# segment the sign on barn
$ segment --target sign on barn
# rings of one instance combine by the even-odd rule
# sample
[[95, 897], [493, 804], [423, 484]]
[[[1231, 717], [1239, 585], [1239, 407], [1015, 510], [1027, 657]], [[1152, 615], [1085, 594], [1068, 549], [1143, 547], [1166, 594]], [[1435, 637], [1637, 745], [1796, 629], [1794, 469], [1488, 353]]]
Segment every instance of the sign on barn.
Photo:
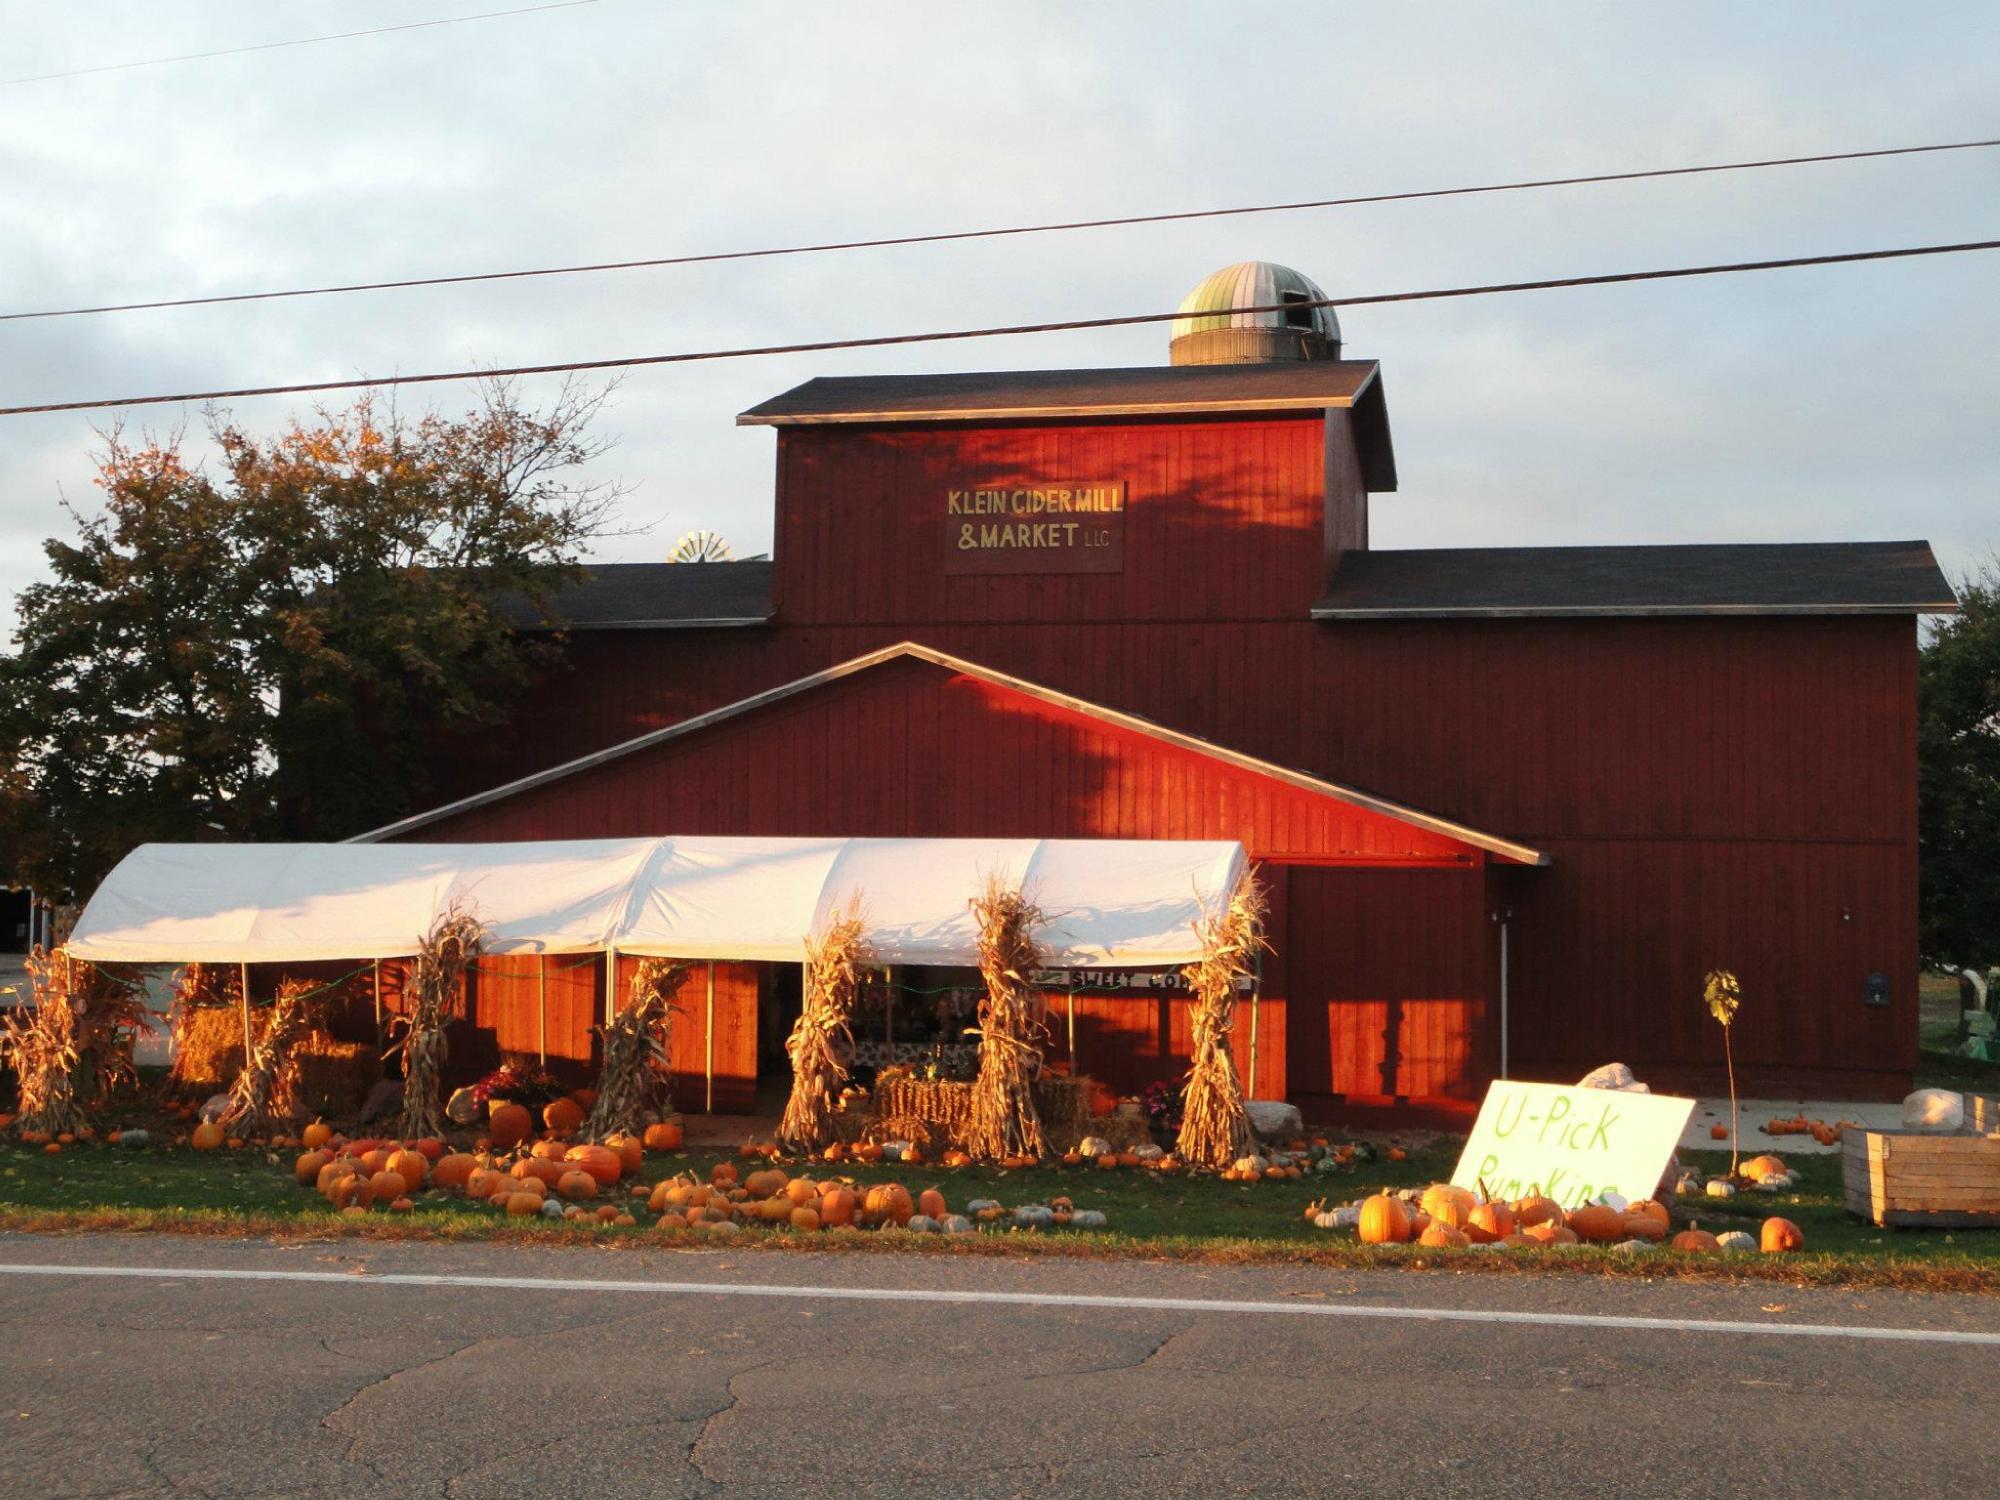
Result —
[[1115, 573], [1123, 569], [1123, 540], [1126, 499], [1123, 481], [1017, 486], [993, 485], [946, 488], [946, 574], [1025, 573]]
[[1610, 1192], [1631, 1201], [1651, 1197], [1665, 1172], [1695, 1103], [1689, 1098], [1502, 1080], [1491, 1084], [1452, 1179], [1453, 1185], [1508, 1200], [1539, 1192], [1570, 1209]]

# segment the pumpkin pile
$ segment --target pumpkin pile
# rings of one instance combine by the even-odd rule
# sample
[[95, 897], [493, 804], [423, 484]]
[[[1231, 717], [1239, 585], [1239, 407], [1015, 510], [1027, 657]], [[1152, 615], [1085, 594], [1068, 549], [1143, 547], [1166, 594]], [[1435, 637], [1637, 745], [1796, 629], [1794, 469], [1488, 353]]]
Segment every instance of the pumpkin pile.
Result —
[[1860, 1122], [1844, 1119], [1830, 1125], [1822, 1119], [1808, 1119], [1802, 1114], [1787, 1118], [1774, 1118], [1766, 1122], [1763, 1128], [1766, 1134], [1773, 1136], [1810, 1134], [1815, 1141], [1824, 1147], [1839, 1143], [1846, 1129], [1866, 1129]]
[[845, 1229], [965, 1234], [980, 1226], [1027, 1228], [1106, 1228], [1105, 1215], [1094, 1210], [1077, 1210], [1067, 1197], [1009, 1210], [994, 1199], [973, 1199], [962, 1214], [952, 1212], [941, 1189], [929, 1187], [914, 1196], [899, 1182], [859, 1185], [848, 1179], [793, 1176], [772, 1165], [742, 1174], [734, 1162], [724, 1161], [713, 1168], [706, 1181], [689, 1171], [656, 1183], [647, 1194], [647, 1209], [659, 1215], [657, 1227], [729, 1233], [742, 1228], [766, 1227], [808, 1233]]
[[1725, 1249], [1760, 1248], [1768, 1254], [1802, 1249], [1803, 1233], [1790, 1220], [1766, 1219], [1760, 1241], [1752, 1243], [1747, 1234], [1717, 1236], [1694, 1226], [1673, 1234], [1667, 1207], [1651, 1199], [1628, 1203], [1614, 1194], [1566, 1210], [1553, 1199], [1536, 1193], [1510, 1202], [1484, 1197], [1452, 1184], [1438, 1183], [1419, 1190], [1377, 1193], [1353, 1205], [1330, 1209], [1320, 1201], [1307, 1206], [1305, 1217], [1318, 1228], [1353, 1229], [1363, 1244], [1416, 1244], [1424, 1248], [1449, 1249], [1493, 1246], [1520, 1249], [1560, 1248], [1592, 1244], [1636, 1251], [1661, 1246], [1683, 1253], [1716, 1253]]

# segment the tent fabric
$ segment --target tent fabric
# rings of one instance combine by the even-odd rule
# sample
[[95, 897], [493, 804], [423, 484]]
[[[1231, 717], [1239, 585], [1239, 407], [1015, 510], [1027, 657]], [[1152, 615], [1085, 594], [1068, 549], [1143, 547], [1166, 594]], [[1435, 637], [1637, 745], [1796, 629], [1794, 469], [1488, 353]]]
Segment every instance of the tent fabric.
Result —
[[1200, 954], [1194, 923], [1224, 902], [1247, 864], [1241, 844], [1214, 841], [842, 839], [669, 837], [481, 844], [144, 844], [114, 868], [80, 915], [68, 946], [73, 955], [96, 962], [152, 963], [359, 960], [408, 956], [438, 913], [458, 903], [487, 925], [487, 950], [499, 953], [619, 952], [719, 960], [803, 962], [806, 941], [834, 912], [857, 902], [875, 962], [964, 966], [976, 963], [976, 928], [966, 904], [993, 875], [1019, 883], [1048, 916], [1038, 935], [1052, 967], [1144, 967], [1188, 963]]

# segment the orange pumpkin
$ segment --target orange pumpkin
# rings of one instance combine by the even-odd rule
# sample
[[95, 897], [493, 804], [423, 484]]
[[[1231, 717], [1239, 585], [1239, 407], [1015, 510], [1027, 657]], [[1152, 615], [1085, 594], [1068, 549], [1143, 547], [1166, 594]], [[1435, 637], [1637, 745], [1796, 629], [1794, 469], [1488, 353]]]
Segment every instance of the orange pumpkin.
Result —
[[428, 1162], [434, 1163], [447, 1153], [447, 1147], [442, 1140], [432, 1137], [426, 1137], [411, 1143], [410, 1148], [422, 1154]]
[[660, 1229], [684, 1229], [688, 1227], [689, 1221], [688, 1216], [677, 1212], [668, 1212], [661, 1215], [657, 1223], [656, 1227]]
[[914, 1213], [914, 1206], [908, 1191], [899, 1184], [885, 1183], [870, 1187], [864, 1200], [863, 1215], [865, 1222], [900, 1227], [907, 1223]]
[[1516, 1222], [1524, 1229], [1546, 1222], [1566, 1223], [1566, 1216], [1558, 1203], [1545, 1196], [1532, 1194], [1516, 1201], [1513, 1206]]
[[1471, 1244], [1466, 1234], [1458, 1228], [1449, 1225], [1440, 1218], [1433, 1221], [1418, 1239], [1419, 1245], [1429, 1248], [1464, 1248]]
[[801, 1206], [790, 1209], [789, 1222], [794, 1230], [804, 1232], [816, 1232], [820, 1226], [820, 1219], [818, 1214], [813, 1208]]
[[315, 1182], [321, 1169], [334, 1160], [331, 1154], [323, 1150], [307, 1151], [298, 1157], [295, 1166], [295, 1176], [299, 1183]]
[[684, 1126], [680, 1117], [676, 1116], [648, 1126], [643, 1134], [643, 1144], [646, 1150], [658, 1152], [670, 1152], [679, 1151], [684, 1143]]
[[530, 1148], [530, 1156], [540, 1159], [561, 1162], [571, 1148], [569, 1142], [550, 1136], [535, 1141]]
[[1445, 1183], [1437, 1183], [1426, 1188], [1419, 1200], [1419, 1207], [1434, 1219], [1453, 1220], [1449, 1211], [1441, 1212], [1445, 1205], [1454, 1205], [1458, 1211], [1456, 1223], [1462, 1224], [1465, 1216], [1478, 1201], [1471, 1191]]
[[1477, 1244], [1502, 1242], [1514, 1232], [1515, 1217], [1505, 1204], [1491, 1201], [1477, 1204], [1468, 1213], [1464, 1229], [1469, 1242]]
[[540, 1195], [526, 1192], [518, 1192], [509, 1195], [505, 1198], [503, 1206], [507, 1215], [518, 1217], [537, 1215], [541, 1212], [543, 1200]]
[[792, 1179], [786, 1183], [784, 1191], [786, 1197], [794, 1207], [803, 1207], [813, 1205], [821, 1194], [818, 1188], [811, 1180], [804, 1177]]
[[386, 1165], [387, 1170], [396, 1173], [404, 1178], [408, 1191], [415, 1191], [422, 1188], [430, 1169], [430, 1160], [420, 1151], [406, 1149], [390, 1153]]
[[405, 1195], [408, 1185], [400, 1173], [386, 1169], [370, 1174], [369, 1185], [376, 1200], [388, 1202]]
[[1403, 1243], [1412, 1238], [1410, 1217], [1402, 1201], [1384, 1193], [1369, 1198], [1362, 1204], [1357, 1229], [1360, 1242], [1370, 1244]]
[[616, 1184], [623, 1172], [623, 1163], [618, 1153], [608, 1147], [597, 1145], [580, 1145], [569, 1150], [564, 1158], [565, 1163], [592, 1176], [599, 1185], [608, 1187]]
[[455, 1153], [441, 1156], [432, 1168], [432, 1182], [439, 1188], [464, 1188], [472, 1172], [478, 1168], [478, 1158], [468, 1153]]
[[1626, 1238], [1658, 1243], [1666, 1239], [1669, 1225], [1666, 1218], [1643, 1213], [1628, 1212], [1622, 1218], [1623, 1230]]
[[516, 1147], [533, 1133], [533, 1117], [525, 1106], [512, 1103], [495, 1105], [489, 1112], [488, 1134], [495, 1148], [504, 1150]]
[[1578, 1233], [1567, 1225], [1551, 1220], [1546, 1220], [1526, 1228], [1524, 1233], [1532, 1241], [1541, 1246], [1575, 1245], [1580, 1242]]
[[1718, 1123], [1711, 1126], [1709, 1134], [1711, 1139], [1718, 1140], [1725, 1140], [1728, 1136], [1728, 1128], [1722, 1124]]
[[572, 1168], [564, 1173], [555, 1185], [556, 1191], [564, 1198], [575, 1200], [595, 1197], [598, 1191], [599, 1179], [589, 1171], [579, 1168]]
[[348, 1176], [336, 1182], [331, 1198], [335, 1207], [339, 1209], [358, 1207], [364, 1209], [368, 1208], [376, 1196], [369, 1180], [358, 1176]]
[[848, 1226], [854, 1222], [856, 1205], [854, 1192], [842, 1185], [829, 1191], [821, 1197], [818, 1210], [820, 1221], [825, 1227], [832, 1228]]
[[464, 1186], [468, 1197], [483, 1199], [490, 1197], [496, 1188], [507, 1183], [507, 1174], [491, 1168], [475, 1168], [468, 1173]]
[[1760, 1246], [1763, 1253], [1789, 1253], [1801, 1250], [1804, 1244], [1802, 1231], [1795, 1222], [1774, 1215], [1763, 1222], [1760, 1232]]
[[717, 1164], [711, 1171], [710, 1182], [718, 1186], [727, 1187], [736, 1185], [739, 1176], [737, 1168], [733, 1162], [725, 1160]]
[[543, 1122], [548, 1131], [557, 1136], [571, 1135], [582, 1125], [585, 1115], [583, 1108], [574, 1098], [563, 1097], [552, 1101], [543, 1109]]
[[1586, 1204], [1571, 1212], [1568, 1217], [1568, 1225], [1581, 1240], [1596, 1243], [1613, 1243], [1625, 1237], [1625, 1220], [1620, 1213], [1603, 1204]]
[[788, 1181], [787, 1173], [777, 1169], [753, 1171], [744, 1181], [744, 1186], [752, 1198], [768, 1199], [782, 1192]]
[[515, 1162], [507, 1174], [517, 1180], [534, 1179], [546, 1186], [555, 1186], [566, 1172], [576, 1169], [562, 1162], [530, 1157]]
[[624, 1174], [635, 1174], [643, 1168], [643, 1144], [640, 1138], [623, 1132], [615, 1132], [605, 1138], [603, 1144], [617, 1154]]
[[943, 1195], [936, 1187], [924, 1189], [917, 1201], [917, 1212], [936, 1220], [940, 1220], [948, 1214], [948, 1206]]
[[1669, 1244], [1673, 1250], [1688, 1253], [1718, 1253], [1720, 1248], [1716, 1235], [1692, 1227], [1673, 1236]]
[[1655, 1218], [1663, 1225], [1669, 1222], [1669, 1211], [1659, 1202], [1650, 1199], [1637, 1201], [1628, 1205], [1625, 1211], [1627, 1216], [1640, 1215]]
[[333, 1129], [322, 1120], [317, 1120], [306, 1126], [301, 1135], [302, 1144], [309, 1149], [319, 1149], [327, 1146], [333, 1138]]
[[200, 1151], [212, 1150], [221, 1147], [224, 1141], [224, 1131], [220, 1124], [212, 1122], [205, 1122], [196, 1126], [190, 1137], [190, 1144], [193, 1149]]
[[315, 1190], [323, 1196], [328, 1195], [332, 1182], [342, 1176], [353, 1175], [353, 1168], [341, 1158], [333, 1158], [319, 1167], [314, 1180]]

